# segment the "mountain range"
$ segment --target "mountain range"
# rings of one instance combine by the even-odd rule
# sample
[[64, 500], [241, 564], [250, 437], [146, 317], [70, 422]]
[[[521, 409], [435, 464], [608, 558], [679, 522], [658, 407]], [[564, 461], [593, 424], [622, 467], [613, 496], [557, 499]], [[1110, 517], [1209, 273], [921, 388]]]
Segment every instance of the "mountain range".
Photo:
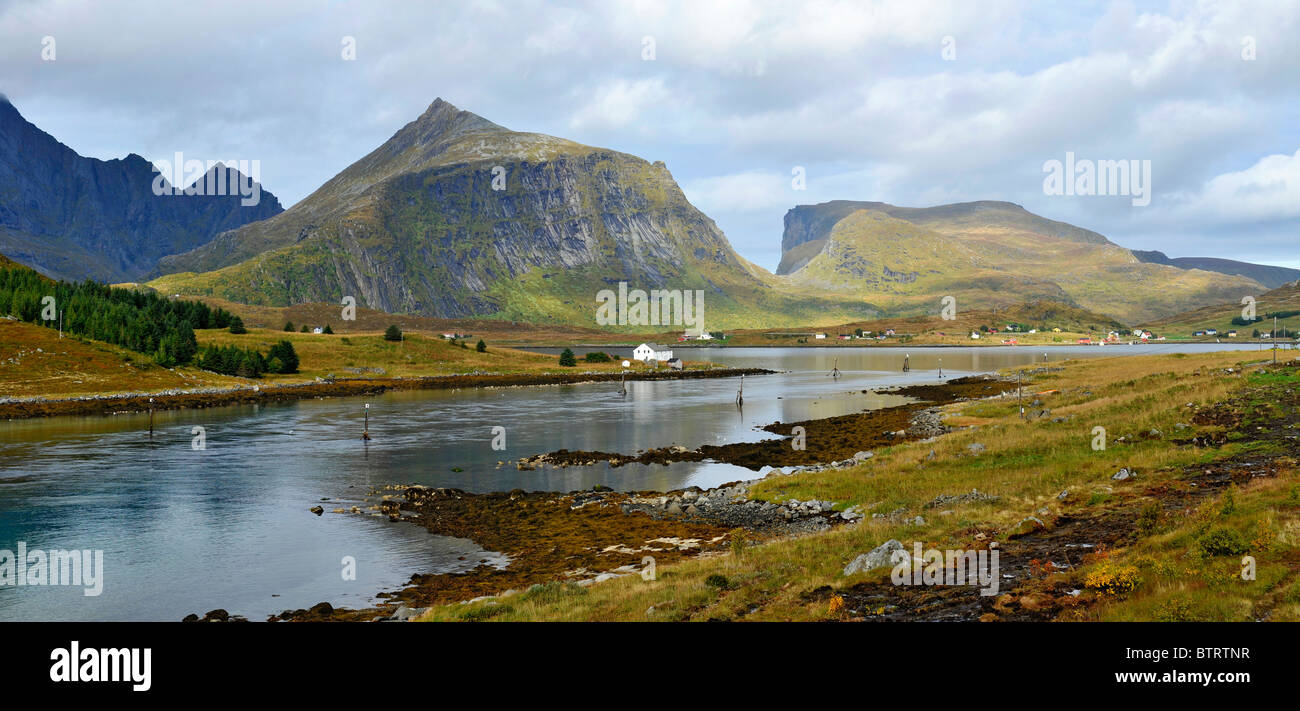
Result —
[[[160, 258], [205, 244], [218, 233], [277, 214], [283, 210], [275, 196], [262, 190], [257, 205], [242, 205], [240, 195], [172, 195], [172, 185], [158, 175], [151, 163], [137, 154], [106, 161], [82, 156], [24, 119], [8, 99], [0, 94], [0, 252], [47, 275], [68, 280], [91, 279], [107, 282], [133, 281], [154, 272]], [[218, 163], [202, 179], [234, 186], [247, 176]], [[164, 194], [155, 195], [156, 178]]]
[[147, 282], [159, 291], [265, 306], [339, 302], [349, 295], [373, 310], [449, 318], [479, 317], [592, 326], [597, 292], [607, 289], [703, 290], [708, 326], [725, 328], [844, 323], [873, 317], [934, 313], [944, 295], [956, 297], [959, 308], [999, 307], [1030, 300], [1055, 301], [1135, 324], [1265, 291], [1300, 271], [1214, 259], [1180, 258], [1127, 249], [1092, 231], [1036, 215], [1013, 203], [985, 201], [919, 208], [846, 200], [794, 207], [786, 214], [780, 265], [774, 275], [740, 257], [714, 222], [689, 202], [664, 163], [542, 134], [513, 131], [437, 98], [424, 113], [287, 211], [266, 191], [259, 206], [241, 207], [238, 196], [158, 196], [149, 188], [158, 174], [136, 154], [115, 162], [84, 158], [24, 120], [6, 100], [0, 108], [0, 252], [54, 277]]
[[190, 252], [162, 259], [159, 270], [173, 272], [150, 283], [164, 292], [215, 296], [243, 303], [275, 305], [309, 302], [339, 302], [346, 295], [373, 309], [449, 318], [489, 315], [506, 319], [593, 325], [596, 292], [626, 283], [629, 289], [703, 290], [709, 325], [762, 325], [788, 318], [861, 318], [874, 312], [863, 300], [839, 295], [793, 294], [772, 287], [772, 275], [740, 257], [713, 221], [689, 203], [666, 166], [628, 154], [545, 135], [512, 131], [438, 98], [423, 114], [284, 213], [222, 234]]

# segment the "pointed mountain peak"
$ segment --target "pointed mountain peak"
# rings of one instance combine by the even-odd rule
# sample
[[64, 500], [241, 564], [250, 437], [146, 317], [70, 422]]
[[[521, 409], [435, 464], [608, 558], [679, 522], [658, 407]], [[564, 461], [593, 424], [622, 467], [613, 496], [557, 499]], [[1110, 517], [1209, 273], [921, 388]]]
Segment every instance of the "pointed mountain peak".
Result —
[[468, 133], [483, 131], [505, 131], [508, 130], [474, 113], [462, 110], [439, 97], [434, 100], [425, 111], [408, 128], [414, 127], [422, 141], [445, 138], [455, 138]]

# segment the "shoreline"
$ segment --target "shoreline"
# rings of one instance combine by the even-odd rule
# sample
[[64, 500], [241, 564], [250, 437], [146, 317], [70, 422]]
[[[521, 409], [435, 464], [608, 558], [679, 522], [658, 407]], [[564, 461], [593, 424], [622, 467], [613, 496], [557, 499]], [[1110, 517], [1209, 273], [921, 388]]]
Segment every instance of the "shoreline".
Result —
[[[378, 378], [352, 378], [266, 386], [252, 385], [243, 387], [110, 395], [89, 395], [61, 398], [24, 398], [0, 401], [0, 419], [12, 420], [62, 416], [106, 415], [146, 412], [155, 410], [197, 409], [235, 405], [376, 394], [400, 390], [445, 390], [473, 388], [556, 385], [619, 381], [625, 374], [614, 372], [579, 372], [540, 374], [494, 374], [490, 373], [435, 376]], [[637, 381], [733, 377], [743, 375], [768, 375], [780, 372], [761, 368], [716, 368], [701, 370], [626, 373], [626, 381]]]
[[[835, 500], [775, 503], [750, 498], [748, 488], [765, 477], [707, 488], [691, 487], [666, 491], [614, 491], [604, 487], [567, 492], [514, 490], [507, 492], [471, 493], [457, 489], [391, 484], [370, 492], [364, 506], [333, 510], [334, 515], [382, 516], [394, 523], [416, 524], [435, 534], [467, 538], [486, 549], [508, 553], [512, 561], [504, 568], [482, 565], [463, 573], [417, 573], [400, 589], [378, 593], [375, 604], [358, 609], [336, 608], [327, 602], [271, 616], [267, 621], [406, 621], [424, 614], [431, 606], [524, 593], [556, 585], [581, 587], [618, 577], [642, 574], [647, 553], [661, 565], [787, 536], [824, 531], [861, 520], [866, 515], [855, 508], [842, 511]], [[785, 439], [711, 446], [695, 451], [653, 450], [642, 457], [599, 453], [555, 453], [534, 456], [535, 463], [563, 467], [608, 457], [651, 463], [712, 459], [743, 465], [775, 457], [796, 470], [779, 475], [854, 467], [874, 455], [865, 449], [936, 437], [950, 431], [931, 416], [934, 407], [953, 402], [996, 397], [1015, 389], [1015, 382], [989, 375], [960, 378], [941, 384], [907, 386], [891, 390], [922, 401], [788, 425], [776, 421], [763, 429], [783, 434], [796, 424], [808, 426], [813, 447], [795, 453]], [[211, 612], [201, 618], [196, 612], [190, 621], [216, 619]]]

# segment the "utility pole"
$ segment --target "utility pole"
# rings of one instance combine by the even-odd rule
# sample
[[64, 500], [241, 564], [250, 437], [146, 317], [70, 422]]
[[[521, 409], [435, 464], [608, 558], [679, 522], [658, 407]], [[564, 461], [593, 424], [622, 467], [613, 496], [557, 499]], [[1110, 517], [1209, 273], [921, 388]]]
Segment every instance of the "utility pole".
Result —
[[362, 437], [363, 441], [368, 441], [372, 439], [368, 432], [368, 416], [370, 407], [370, 403], [365, 403], [365, 426]]
[[1278, 335], [1277, 330], [1277, 317], [1275, 314], [1274, 319], [1274, 326], [1271, 334], [1273, 343], [1273, 365], [1276, 365], [1277, 361], [1277, 339]]

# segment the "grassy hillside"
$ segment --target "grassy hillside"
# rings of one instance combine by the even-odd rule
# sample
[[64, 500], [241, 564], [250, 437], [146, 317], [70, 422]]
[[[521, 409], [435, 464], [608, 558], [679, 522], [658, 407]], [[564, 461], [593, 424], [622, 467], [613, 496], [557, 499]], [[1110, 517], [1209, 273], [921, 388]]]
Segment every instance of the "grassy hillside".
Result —
[[[1212, 328], [1222, 332], [1237, 330], [1241, 338], [1249, 337], [1253, 331], [1272, 332], [1274, 320], [1264, 315], [1274, 312], [1298, 312], [1277, 321], [1278, 327], [1290, 330], [1300, 330], [1300, 282], [1294, 282], [1273, 290], [1262, 292], [1244, 292], [1228, 302], [1202, 308], [1150, 322], [1148, 326], [1189, 338], [1193, 332]], [[1242, 317], [1241, 297], [1252, 294], [1256, 299], [1256, 316], [1264, 320], [1247, 326], [1233, 324], [1232, 319]]]
[[[1300, 621], [1300, 476], [1296, 471], [1295, 416], [1300, 377], [1296, 362], [1269, 371], [1242, 363], [1244, 353], [1218, 353], [1072, 361], [1051, 370], [1026, 369], [1034, 396], [1053, 416], [1021, 420], [1013, 397], [944, 405], [947, 424], [964, 428], [933, 441], [916, 441], [876, 450], [874, 458], [851, 468], [769, 477], [751, 488], [752, 495], [772, 502], [830, 500], [868, 514], [863, 522], [796, 538], [734, 548], [733, 552], [660, 566], [656, 581], [631, 575], [588, 587], [553, 585], [539, 593], [433, 608], [427, 619], [636, 621], [659, 620], [809, 620], [935, 619], [968, 605], [965, 619]], [[992, 542], [1000, 543], [1002, 570], [1015, 570], [995, 597], [982, 598], [970, 588], [901, 588], [890, 583], [889, 568], [845, 578], [841, 571], [851, 560], [890, 539], [946, 550], [987, 550]], [[1107, 428], [1110, 446], [1100, 452], [1091, 447], [1094, 426]], [[1242, 578], [1241, 554], [1255, 556], [1256, 578]], [[944, 500], [977, 489], [994, 500]], [[1123, 467], [1137, 474], [1121, 482], [1112, 476]]]
[[[727, 331], [726, 346], [786, 346], [805, 345], [858, 347], [874, 345], [1000, 345], [1004, 339], [1013, 338], [1021, 345], [1074, 344], [1078, 338], [1089, 337], [1096, 339], [1113, 330], [1124, 332], [1124, 325], [1108, 317], [1069, 305], [1051, 301], [1031, 301], [995, 311], [988, 309], [958, 310], [954, 320], [946, 320], [937, 315], [887, 318], [847, 323], [829, 327], [810, 325], [776, 328]], [[1026, 325], [1040, 333], [981, 333], [980, 340], [971, 340], [970, 333], [985, 327], [1003, 330], [1010, 323]], [[838, 340], [838, 334], [855, 334], [858, 329], [871, 334], [881, 334], [893, 329], [895, 336], [882, 341]], [[828, 338], [821, 340], [808, 338], [814, 333], [826, 333]], [[662, 340], [673, 334], [661, 334], [655, 337]]]
[[[1045, 298], [1068, 302], [1126, 323], [1145, 321], [1246, 294], [1264, 291], [1257, 281], [1241, 276], [1141, 262], [1133, 253], [1092, 232], [1037, 216], [1009, 203], [977, 203], [921, 209], [903, 208], [874, 203], [883, 207], [844, 213], [857, 203], [838, 202], [804, 207], [806, 227], [786, 242], [791, 245], [791, 259], [808, 261], [786, 278], [796, 283], [856, 296], [876, 303], [891, 313], [904, 315], [926, 309], [942, 295], [953, 295], [968, 308], [1005, 307], [1023, 300]], [[818, 230], [834, 219], [834, 224], [824, 238]]]
[[67, 335], [60, 339], [57, 330], [0, 317], [0, 397], [69, 396], [154, 391], [177, 388], [218, 387], [239, 384], [240, 379], [223, 376], [188, 367], [168, 369], [158, 365], [148, 356], [99, 342]]

